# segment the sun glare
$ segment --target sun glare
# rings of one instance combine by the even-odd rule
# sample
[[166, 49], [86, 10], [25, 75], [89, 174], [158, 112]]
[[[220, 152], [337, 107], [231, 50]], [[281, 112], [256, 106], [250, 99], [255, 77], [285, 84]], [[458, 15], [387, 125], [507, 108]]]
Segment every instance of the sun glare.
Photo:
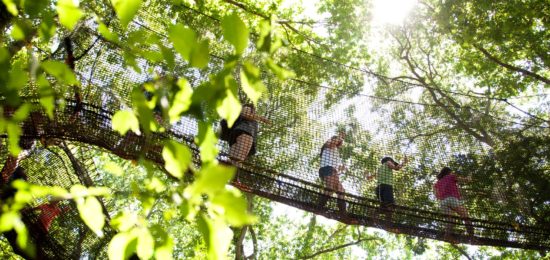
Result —
[[398, 25], [402, 23], [415, 5], [417, 4], [417, 0], [373, 0], [373, 19], [372, 21], [374, 26], [379, 25], [386, 25], [388, 24], [393, 25]]

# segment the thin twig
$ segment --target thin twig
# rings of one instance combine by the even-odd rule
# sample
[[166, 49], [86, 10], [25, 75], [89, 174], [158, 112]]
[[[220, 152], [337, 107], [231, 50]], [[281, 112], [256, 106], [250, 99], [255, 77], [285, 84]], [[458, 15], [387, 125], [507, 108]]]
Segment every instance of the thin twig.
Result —
[[456, 249], [469, 260], [471, 260], [471, 258], [465, 250], [461, 248], [457, 245], [455, 244], [451, 244], [452, 247]]
[[356, 245], [362, 242], [371, 240], [375, 240], [378, 238], [365, 238], [363, 239], [359, 239], [356, 241], [344, 244], [330, 248], [325, 249], [317, 252], [313, 254], [306, 256], [300, 257], [297, 259], [310, 259], [322, 254], [331, 252], [344, 248], [354, 245]]

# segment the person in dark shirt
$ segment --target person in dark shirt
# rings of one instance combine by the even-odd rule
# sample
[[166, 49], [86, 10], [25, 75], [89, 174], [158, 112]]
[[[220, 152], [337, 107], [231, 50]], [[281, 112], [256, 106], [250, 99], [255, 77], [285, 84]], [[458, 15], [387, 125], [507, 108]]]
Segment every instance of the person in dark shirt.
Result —
[[248, 156], [256, 154], [256, 139], [258, 131], [258, 122], [270, 124], [271, 122], [267, 119], [261, 116], [257, 115], [254, 106], [251, 104], [244, 104], [239, 117], [231, 128], [230, 132], [229, 143], [230, 147], [229, 156], [234, 164], [238, 164], [247, 159]]

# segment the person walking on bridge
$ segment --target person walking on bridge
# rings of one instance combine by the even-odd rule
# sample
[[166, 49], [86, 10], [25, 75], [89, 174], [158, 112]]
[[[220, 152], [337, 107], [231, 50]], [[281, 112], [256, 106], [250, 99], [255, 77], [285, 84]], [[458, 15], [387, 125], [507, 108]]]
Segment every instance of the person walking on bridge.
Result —
[[[439, 201], [441, 211], [445, 214], [449, 216], [456, 212], [461, 218], [463, 218], [466, 224], [466, 229], [469, 236], [474, 236], [474, 230], [470, 220], [467, 209], [463, 205], [460, 192], [457, 185], [457, 181], [464, 182], [468, 182], [472, 180], [470, 178], [457, 176], [453, 170], [448, 167], [444, 167], [437, 176], [437, 181], [434, 185], [435, 196]], [[445, 235], [445, 239], [450, 239], [453, 227], [451, 223], [453, 219], [449, 217], [449, 222], [446, 226]]]
[[[408, 162], [408, 159], [405, 155], [403, 163], [399, 164], [391, 157], [384, 157], [381, 161], [381, 165], [377, 171], [377, 185], [375, 191], [376, 196], [380, 203], [380, 210], [375, 218], [380, 220], [380, 213], [385, 213], [386, 217], [386, 222], [388, 222], [388, 226], [393, 226], [392, 222], [393, 216], [393, 210], [395, 203], [393, 188], [394, 179], [393, 176], [393, 171], [401, 170]], [[369, 174], [368, 175], [367, 179], [371, 179], [375, 177]], [[376, 219], [375, 222], [379, 222]]]
[[250, 156], [256, 154], [256, 140], [258, 132], [258, 121], [267, 124], [271, 124], [271, 121], [257, 114], [253, 104], [244, 104], [239, 117], [234, 124], [229, 133], [229, 140], [228, 140], [230, 147], [229, 156], [233, 163], [238, 166]]
[[346, 214], [346, 204], [344, 198], [344, 189], [340, 181], [339, 174], [347, 169], [343, 164], [339, 152], [339, 150], [343, 144], [345, 136], [345, 132], [339, 132], [339, 134], [332, 137], [321, 147], [319, 176], [326, 188], [323, 193], [319, 202], [319, 205], [322, 209], [334, 192], [337, 192], [337, 196], [338, 198], [337, 203], [339, 210], [342, 214]]

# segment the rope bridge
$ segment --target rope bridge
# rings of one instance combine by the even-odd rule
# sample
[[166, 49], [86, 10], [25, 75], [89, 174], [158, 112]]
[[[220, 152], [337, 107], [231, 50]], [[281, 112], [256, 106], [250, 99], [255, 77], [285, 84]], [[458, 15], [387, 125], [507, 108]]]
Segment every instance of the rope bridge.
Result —
[[[257, 114], [270, 120], [273, 125], [260, 125], [256, 154], [240, 164], [238, 172], [233, 184], [241, 190], [349, 224], [372, 226], [398, 233], [447, 241], [447, 227], [453, 225], [452, 240], [461, 243], [545, 250], [550, 248], [550, 227], [527, 214], [528, 198], [500, 179], [497, 172], [477, 170], [473, 166], [490, 157], [487, 145], [458, 132], [451, 137], [445, 135], [421, 136], [415, 127], [394, 130], [388, 122], [390, 114], [400, 114], [404, 120], [409, 120], [406, 114], [434, 109], [431, 105], [405, 101], [391, 101], [314, 83], [306, 77], [282, 83], [265, 75], [268, 92], [257, 108]], [[58, 140], [54, 146], [38, 145], [22, 164], [28, 171], [29, 181], [33, 183], [68, 187], [76, 183], [106, 185], [103, 170], [97, 168], [93, 158], [85, 151], [96, 150], [100, 153], [111, 153], [126, 159], [137, 159], [142, 156], [162, 166], [162, 142], [170, 138], [188, 145], [194, 152], [194, 162], [199, 164], [198, 148], [193, 141], [198, 132], [198, 125], [195, 119], [185, 116], [177, 123], [167, 126], [168, 132], [143, 135], [129, 134], [121, 136], [111, 128], [111, 119], [114, 111], [130, 108], [132, 90], [151, 80], [145, 73], [138, 73], [121, 65], [123, 61], [119, 47], [104, 41], [85, 26], [71, 36], [76, 53], [84, 53], [83, 58], [77, 62], [75, 72], [80, 76], [82, 100], [74, 100], [72, 91], [57, 91], [65, 94], [66, 105], [56, 107], [54, 120], [50, 119], [37, 108], [23, 124], [23, 140]], [[54, 221], [47, 233], [49, 244], [43, 244], [44, 254], [51, 258], [77, 258], [82, 255], [103, 256], [107, 240], [115, 231], [106, 230], [107, 238], [97, 239], [79, 220], [74, 205], [61, 203], [68, 214], [60, 214], [61, 221]], [[471, 182], [460, 185], [463, 197], [463, 204], [470, 214], [467, 219], [442, 213], [433, 191], [437, 173], [444, 165], [468, 170]], [[340, 150], [341, 162], [347, 169], [338, 174], [343, 190], [329, 196], [325, 184], [319, 179], [320, 148], [339, 131], [347, 132]], [[386, 156], [402, 159], [404, 153], [409, 155], [411, 162], [400, 171], [394, 171], [393, 184], [395, 204], [391, 209], [381, 208], [375, 192], [378, 180], [368, 177], [375, 175], [381, 166], [380, 160]], [[182, 61], [174, 70], [196, 87], [206, 80], [204, 72], [186, 68]], [[333, 63], [320, 61], [311, 56], [303, 55], [303, 59], [330, 75], [347, 69]], [[38, 106], [37, 89], [31, 85], [21, 91], [26, 100]], [[163, 65], [139, 59], [136, 63], [144, 71], [164, 70]], [[220, 161], [230, 164], [228, 143], [220, 142]], [[223, 66], [223, 60], [213, 59], [210, 66], [213, 71]], [[107, 213], [116, 209], [112, 201], [102, 201]], [[40, 215], [32, 212], [27, 214], [29, 223], [38, 221]], [[59, 51], [53, 57], [62, 61], [64, 51]], [[343, 213], [339, 206], [343, 200], [347, 210]], [[361, 84], [352, 77], [349, 84]], [[7, 153], [3, 144], [2, 156], [6, 159]], [[468, 228], [473, 228], [473, 234], [467, 234]], [[143, 29], [134, 23], [134, 30]], [[65, 239], [70, 233], [75, 239]], [[90, 178], [83, 178], [83, 171]]]
[[[470, 209], [471, 223], [475, 230], [475, 240], [463, 232], [466, 228], [462, 218], [441, 214], [435, 200], [428, 194], [409, 194], [405, 185], [395, 183], [397, 205], [393, 210], [393, 218], [389, 221], [384, 221], [385, 215], [381, 214], [379, 203], [375, 196], [373, 185], [362, 177], [344, 173], [342, 177], [348, 214], [342, 214], [337, 207], [336, 198], [331, 198], [324, 208], [317, 203], [323, 198], [326, 189], [318, 180], [315, 166], [299, 165], [288, 171], [277, 171], [275, 167], [267, 167], [258, 156], [242, 165], [234, 181], [234, 185], [244, 191], [256, 194], [295, 207], [347, 223], [378, 227], [404, 234], [443, 240], [447, 223], [452, 223], [457, 227], [453, 236], [454, 241], [472, 244], [541, 249], [548, 248], [548, 228], [534, 225], [523, 225], [511, 220], [493, 218], [489, 220], [475, 217], [480, 213], [496, 214], [498, 210], [495, 206], [477, 209]], [[70, 140], [72, 146], [84, 149], [90, 144], [102, 148], [123, 158], [137, 160], [140, 154], [162, 166], [162, 142], [167, 138], [173, 138], [194, 148], [196, 162], [198, 162], [198, 149], [193, 142], [192, 136], [184, 133], [191, 131], [190, 125], [175, 124], [170, 134], [156, 134], [146, 137], [129, 134], [123, 137], [111, 129], [110, 117], [113, 113], [97, 106], [85, 104], [75, 120], [74, 115], [75, 103], [69, 102], [65, 109], [56, 111], [56, 118], [52, 121], [44, 114], [35, 112], [24, 125], [23, 139], [49, 139]], [[32, 157], [24, 160], [23, 166], [29, 171], [30, 181], [35, 183], [68, 187], [77, 183], [84, 183], [78, 177], [79, 173], [72, 169], [71, 161], [67, 158], [58, 163], [53, 163], [54, 156], [51, 151], [42, 147], [34, 152]], [[101, 169], [96, 169], [92, 158], [84, 158], [80, 155], [79, 161], [90, 173], [105, 174]], [[469, 201], [475, 201], [472, 195], [466, 193], [465, 206], [469, 206]], [[259, 152], [270, 144], [260, 142], [258, 146]], [[219, 160], [226, 160], [226, 154], [222, 152]], [[424, 201], [418, 200], [421, 195], [427, 196]], [[101, 181], [94, 181], [94, 185], [102, 185]], [[101, 175], [94, 178], [101, 180]]]

